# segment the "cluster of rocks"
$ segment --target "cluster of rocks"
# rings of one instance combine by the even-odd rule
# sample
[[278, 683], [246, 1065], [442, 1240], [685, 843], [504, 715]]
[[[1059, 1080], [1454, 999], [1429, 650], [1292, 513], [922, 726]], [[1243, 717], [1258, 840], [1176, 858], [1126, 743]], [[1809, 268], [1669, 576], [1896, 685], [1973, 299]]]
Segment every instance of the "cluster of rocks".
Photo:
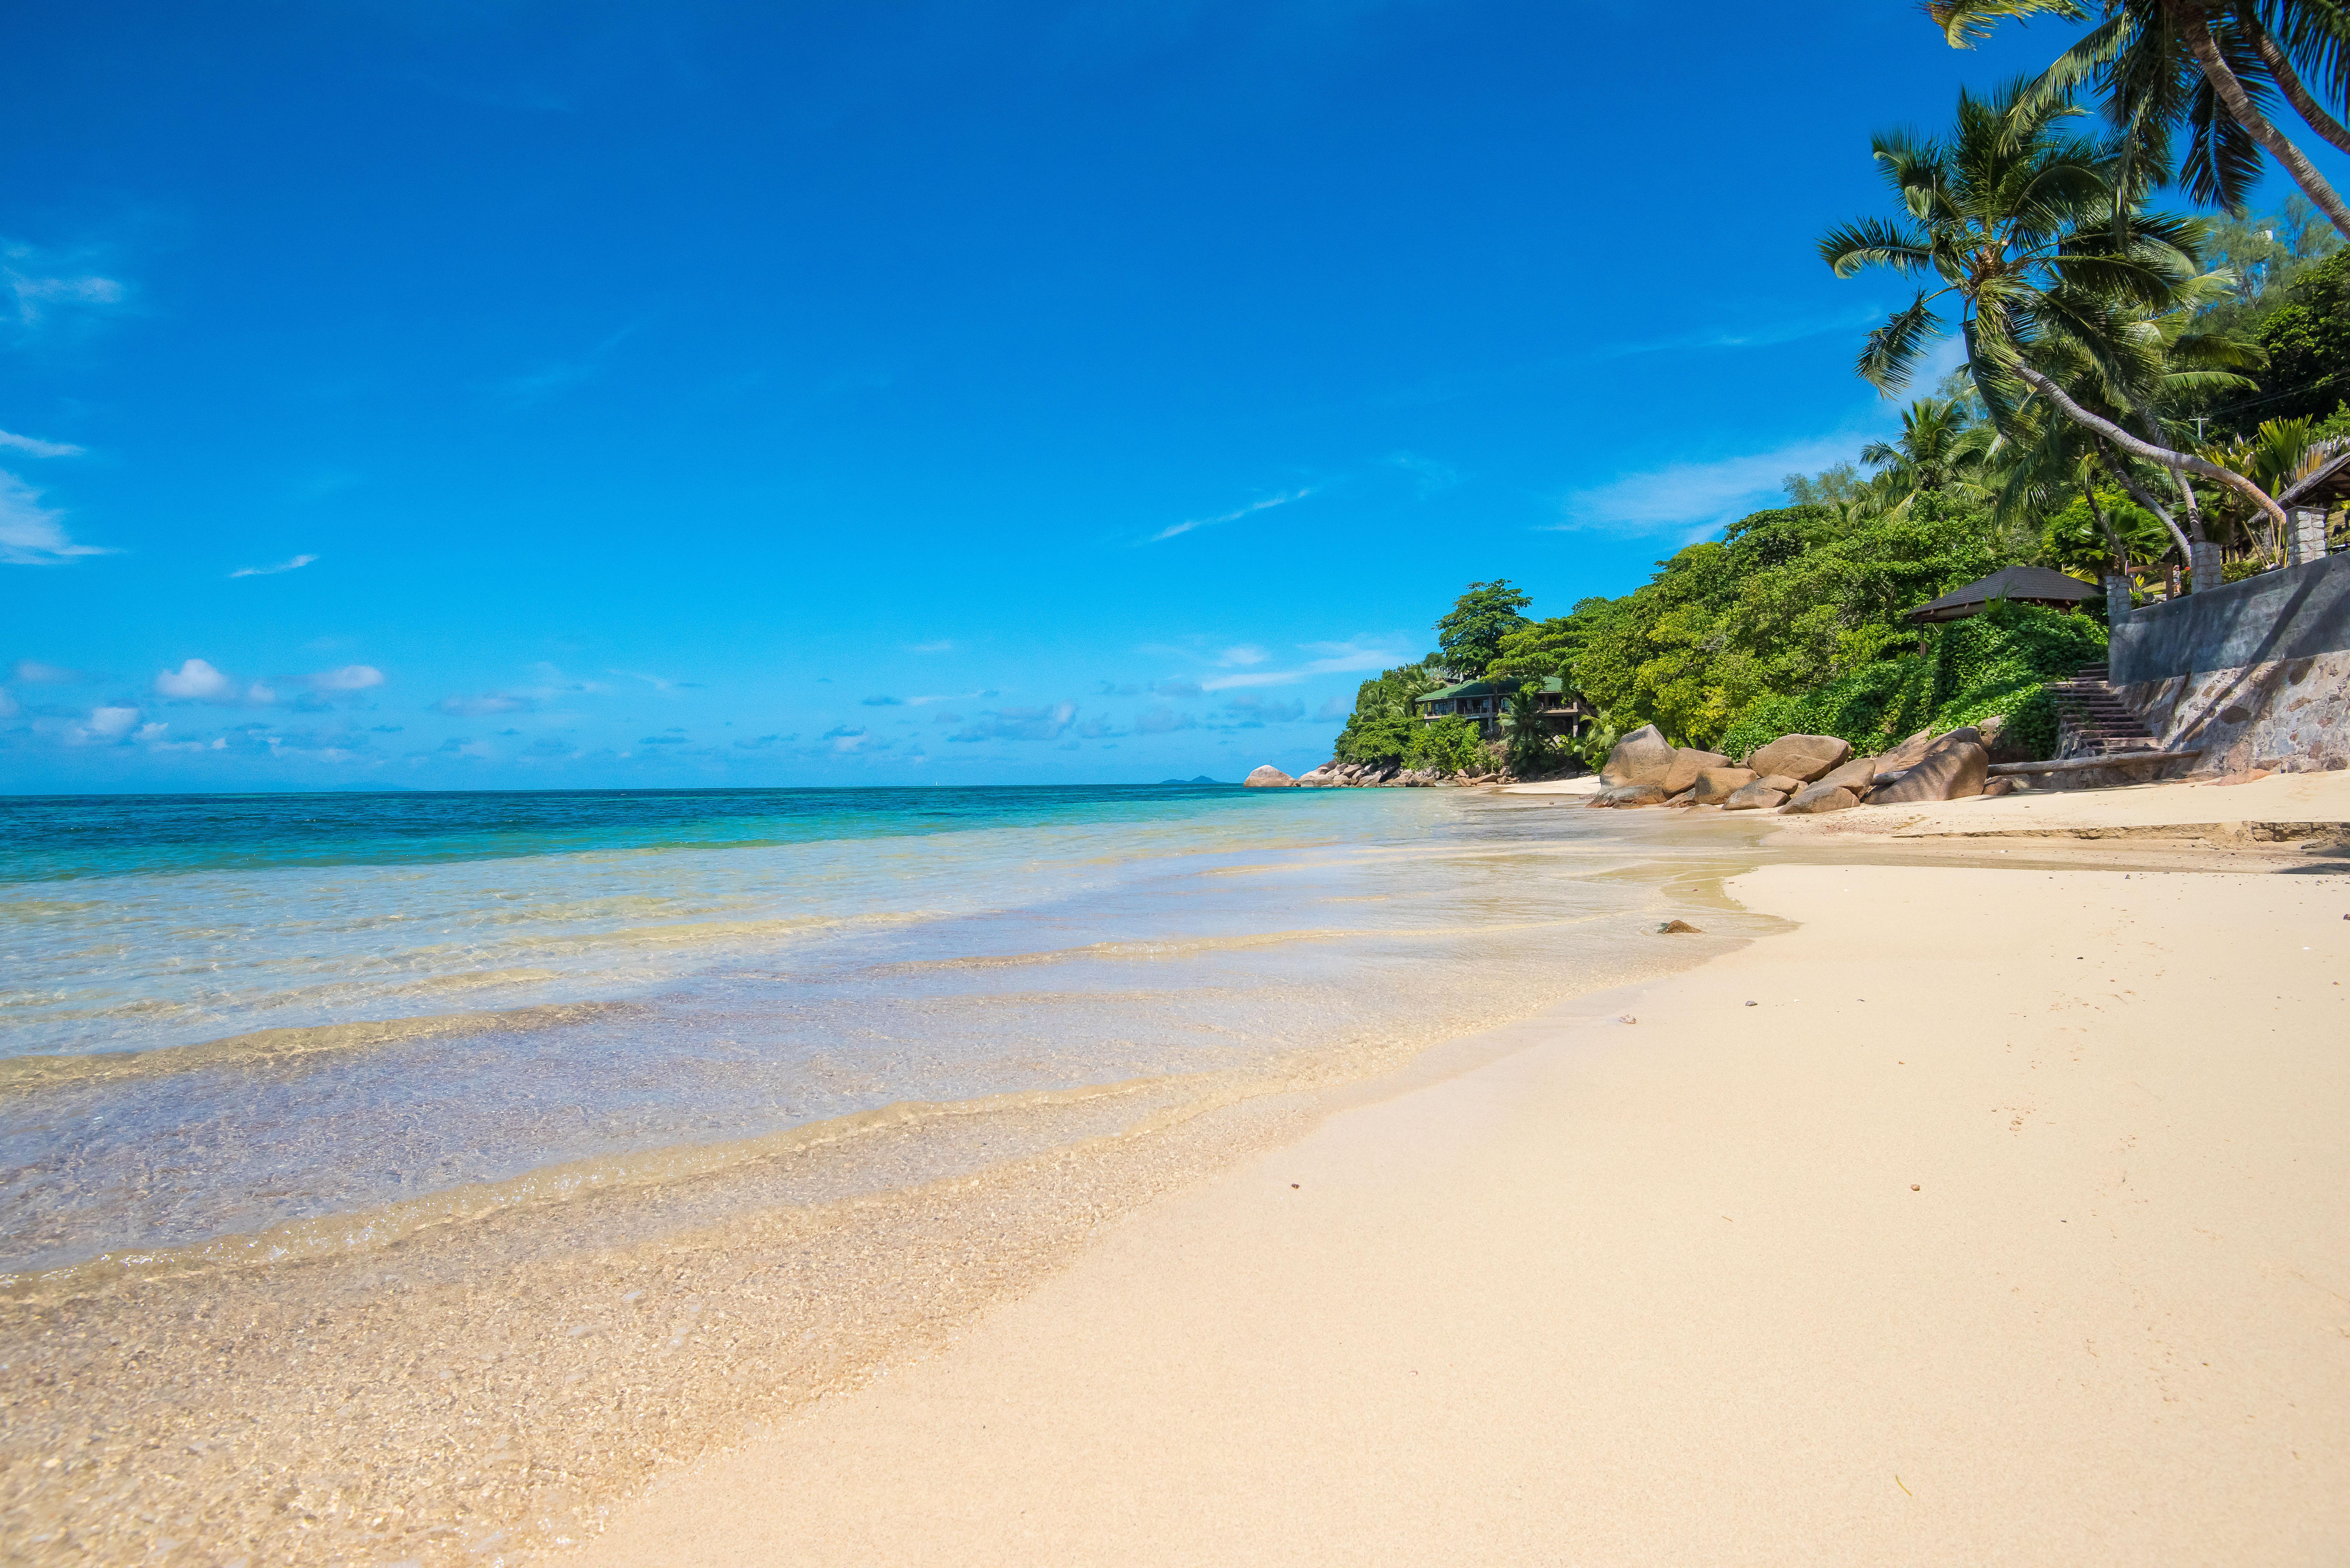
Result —
[[1268, 764], [1253, 770], [1243, 782], [1246, 788], [1428, 787], [1478, 784], [1499, 782], [1500, 775], [1445, 775], [1430, 769], [1405, 769], [1393, 764], [1349, 763], [1332, 761], [1295, 778]]
[[1856, 805], [1939, 801], [2006, 791], [2008, 780], [1989, 781], [1990, 755], [1982, 728], [1965, 726], [1939, 735], [1922, 731], [1882, 756], [1854, 756], [1849, 743], [1835, 736], [1787, 735], [1757, 749], [1742, 768], [1720, 753], [1671, 745], [1652, 724], [1626, 736], [1616, 745], [1600, 774], [1602, 788], [1588, 803], [1594, 808], [1627, 808], [1656, 805], [1773, 811], [1802, 815], [1840, 811]]

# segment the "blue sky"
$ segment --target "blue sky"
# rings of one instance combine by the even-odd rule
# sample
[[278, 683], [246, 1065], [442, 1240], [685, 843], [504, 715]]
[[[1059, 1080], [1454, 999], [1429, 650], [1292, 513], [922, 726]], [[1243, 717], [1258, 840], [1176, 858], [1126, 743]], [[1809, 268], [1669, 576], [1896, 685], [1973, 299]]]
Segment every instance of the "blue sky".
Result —
[[1894, 0], [1769, 8], [1451, 0], [1066, 0], [1057, 4], [851, 0], [775, 5], [227, 4], [33, 7], [16, 16], [0, 88], [0, 790], [71, 790], [1142, 781], [1321, 761], [1361, 678], [1430, 646], [1430, 625], [1468, 580], [1508, 576], [1549, 612], [1637, 584], [1656, 560], [1885, 431], [1893, 416], [1849, 371], [1864, 327], [1896, 298], [1888, 281], [1835, 282], [1812, 250], [1823, 226], [1881, 204], [1865, 140], [1880, 125], [1944, 119], [1955, 88], [2041, 62], [2062, 40], [2045, 26], [1962, 55]]

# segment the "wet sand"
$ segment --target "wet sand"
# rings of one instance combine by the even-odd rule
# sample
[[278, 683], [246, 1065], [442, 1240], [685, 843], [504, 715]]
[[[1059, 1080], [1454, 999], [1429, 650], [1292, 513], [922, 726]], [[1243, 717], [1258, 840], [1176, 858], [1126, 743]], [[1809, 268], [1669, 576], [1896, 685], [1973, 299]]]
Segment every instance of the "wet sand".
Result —
[[1611, 1000], [1608, 1019], [1523, 1023], [1487, 1043], [1497, 1057], [1444, 1077], [1434, 1064], [1211, 1179], [1130, 1212], [1050, 1278], [868, 1386], [788, 1417], [751, 1444], [671, 1474], [574, 1559], [583, 1564], [716, 1563], [1979, 1562], [2330, 1561], [2350, 1549], [2350, 879], [2338, 876], [1780, 864], [1735, 879], [1734, 895], [1801, 928]]

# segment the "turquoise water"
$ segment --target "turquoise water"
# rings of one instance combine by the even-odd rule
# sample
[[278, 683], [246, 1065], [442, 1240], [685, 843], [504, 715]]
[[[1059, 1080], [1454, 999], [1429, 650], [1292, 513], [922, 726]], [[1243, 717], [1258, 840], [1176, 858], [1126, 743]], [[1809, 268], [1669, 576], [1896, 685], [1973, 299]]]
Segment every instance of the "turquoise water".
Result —
[[1517, 1015], [1651, 963], [1641, 916], [1669, 902], [1607, 814], [1562, 809], [1556, 801], [1447, 791], [1258, 792], [1191, 785], [1151, 787], [15, 798], [0, 806], [0, 1269], [39, 1269], [303, 1225], [374, 1235], [386, 1208], [561, 1168], [601, 1181], [910, 1101], [947, 1106], [1135, 1082], [1201, 1086], [1274, 1079], [1349, 1052], [1367, 1064], [1461, 1029]]

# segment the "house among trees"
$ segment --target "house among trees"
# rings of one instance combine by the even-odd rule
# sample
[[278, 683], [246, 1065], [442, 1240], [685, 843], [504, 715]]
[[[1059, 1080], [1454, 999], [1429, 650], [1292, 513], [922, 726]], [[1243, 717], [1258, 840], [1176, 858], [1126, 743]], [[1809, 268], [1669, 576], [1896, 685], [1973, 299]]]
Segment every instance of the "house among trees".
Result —
[[1490, 741], [1501, 739], [1509, 726], [1510, 699], [1529, 683], [1537, 686], [1541, 700], [1540, 722], [1544, 735], [1579, 738], [1586, 733], [1596, 714], [1580, 694], [1567, 690], [1561, 677], [1554, 676], [1534, 682], [1513, 680], [1475, 680], [1428, 691], [1414, 701], [1424, 722], [1458, 714], [1477, 723], [1481, 738]]

